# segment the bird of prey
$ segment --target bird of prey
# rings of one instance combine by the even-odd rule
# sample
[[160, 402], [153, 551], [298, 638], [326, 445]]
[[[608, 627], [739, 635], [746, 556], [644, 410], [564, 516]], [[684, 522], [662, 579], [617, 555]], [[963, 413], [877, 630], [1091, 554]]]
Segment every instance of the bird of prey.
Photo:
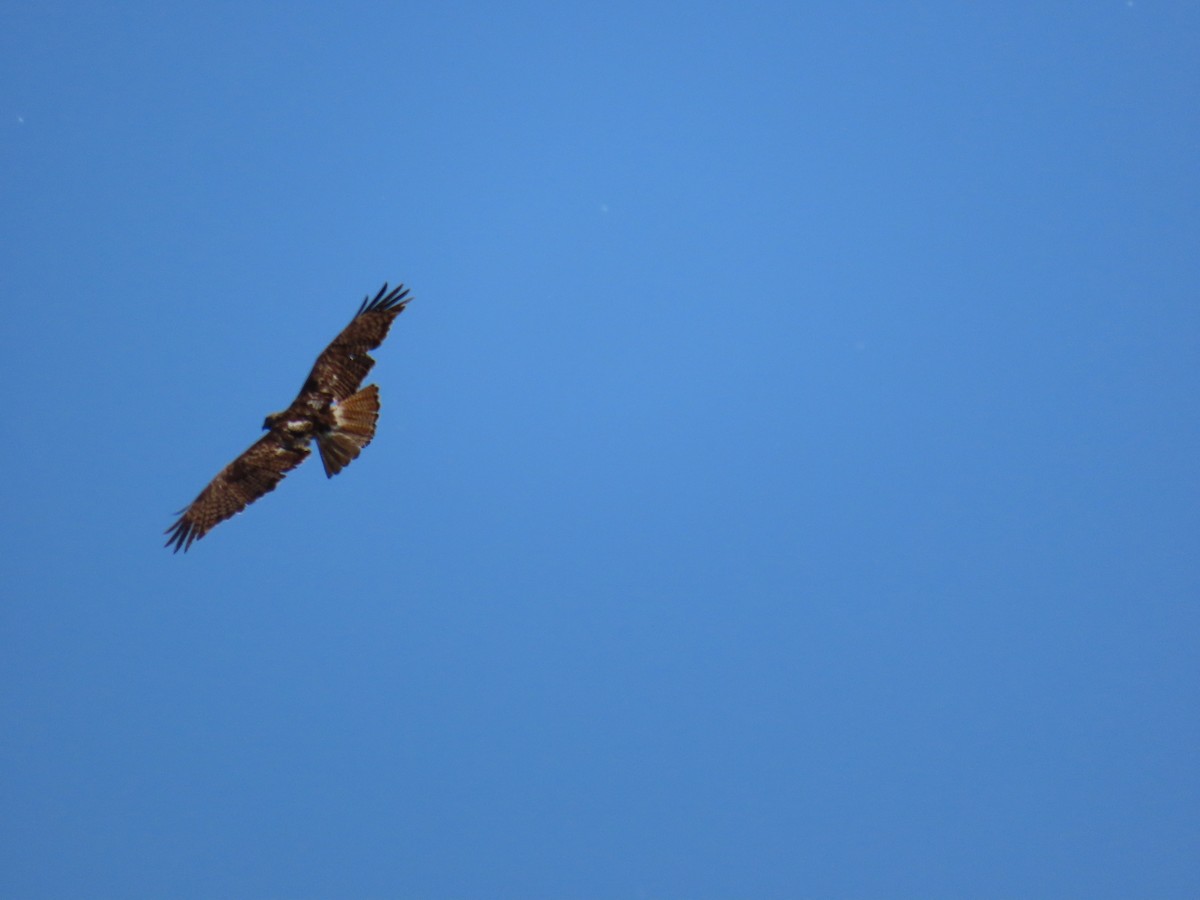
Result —
[[331, 478], [357, 457], [373, 438], [380, 407], [378, 387], [374, 384], [358, 389], [375, 362], [367, 352], [381, 345], [393, 321], [403, 312], [411, 297], [402, 284], [389, 292], [386, 282], [374, 299], [365, 298], [354, 318], [319, 356], [298, 395], [287, 409], [267, 416], [263, 427], [268, 433], [223, 469], [181, 514], [179, 519], [165, 533], [169, 536], [166, 546], [185, 551], [217, 524], [238, 513], [255, 500], [273, 490], [284, 477], [310, 454], [309, 443], [315, 438], [327, 477]]

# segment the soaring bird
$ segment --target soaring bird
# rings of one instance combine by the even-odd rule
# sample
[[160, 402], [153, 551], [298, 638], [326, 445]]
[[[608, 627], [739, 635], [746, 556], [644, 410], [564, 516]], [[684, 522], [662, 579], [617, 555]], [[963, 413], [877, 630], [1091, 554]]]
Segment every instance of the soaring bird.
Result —
[[411, 298], [402, 284], [389, 292], [386, 282], [374, 299], [365, 298], [354, 318], [318, 357], [294, 402], [285, 410], [267, 415], [263, 427], [268, 433], [223, 469], [181, 514], [179, 519], [165, 532], [169, 537], [166, 546], [186, 550], [215, 526], [274, 489], [290, 470], [299, 465], [310, 453], [309, 442], [315, 438], [327, 477], [331, 478], [357, 457], [373, 438], [380, 409], [379, 390], [374, 383], [360, 390], [360, 385], [376, 361], [367, 352], [380, 346], [394, 321], [402, 313]]

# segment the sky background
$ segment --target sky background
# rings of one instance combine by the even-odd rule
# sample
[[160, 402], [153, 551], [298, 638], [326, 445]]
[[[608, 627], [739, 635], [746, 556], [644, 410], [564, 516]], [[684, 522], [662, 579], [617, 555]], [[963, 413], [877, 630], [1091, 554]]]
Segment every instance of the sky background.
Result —
[[[1195, 897], [1200, 893], [1200, 115], [1200, 6], [1187, 2], [641, 3], [9, 4], [0, 33], [0, 374], [7, 389], [0, 524], [0, 894], [10, 897], [412, 897], [416, 898]], [[384, 409], [375, 443], [333, 482], [312, 459], [270, 495], [178, 556], [161, 547], [173, 514], [258, 436], [264, 414], [289, 404], [316, 355], [384, 281], [407, 283], [416, 297], [375, 356]]]

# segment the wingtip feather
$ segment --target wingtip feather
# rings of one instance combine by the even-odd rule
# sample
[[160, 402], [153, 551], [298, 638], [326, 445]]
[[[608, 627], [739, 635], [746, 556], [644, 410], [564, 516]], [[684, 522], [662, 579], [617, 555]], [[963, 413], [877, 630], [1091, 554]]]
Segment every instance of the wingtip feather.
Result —
[[390, 312], [398, 307], [401, 312], [410, 299], [410, 292], [403, 284], [399, 284], [389, 292], [389, 284], [385, 282], [380, 290], [374, 298], [365, 297], [356, 315], [361, 315], [366, 312]]

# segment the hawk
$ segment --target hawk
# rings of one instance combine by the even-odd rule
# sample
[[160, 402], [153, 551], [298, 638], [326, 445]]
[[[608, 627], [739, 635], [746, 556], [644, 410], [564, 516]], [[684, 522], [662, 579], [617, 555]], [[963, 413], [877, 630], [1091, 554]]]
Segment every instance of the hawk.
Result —
[[274, 489], [290, 470], [299, 465], [310, 453], [309, 442], [315, 438], [326, 474], [330, 479], [357, 457], [373, 438], [380, 408], [378, 387], [373, 384], [359, 390], [360, 385], [376, 361], [367, 352], [381, 345], [393, 321], [403, 312], [411, 297], [402, 284], [389, 292], [386, 282], [374, 299], [365, 298], [354, 318], [319, 356], [298, 395], [287, 409], [267, 416], [263, 426], [268, 433], [223, 469], [181, 514], [179, 519], [165, 532], [169, 537], [166, 546], [185, 551], [217, 524], [238, 513], [254, 501]]

